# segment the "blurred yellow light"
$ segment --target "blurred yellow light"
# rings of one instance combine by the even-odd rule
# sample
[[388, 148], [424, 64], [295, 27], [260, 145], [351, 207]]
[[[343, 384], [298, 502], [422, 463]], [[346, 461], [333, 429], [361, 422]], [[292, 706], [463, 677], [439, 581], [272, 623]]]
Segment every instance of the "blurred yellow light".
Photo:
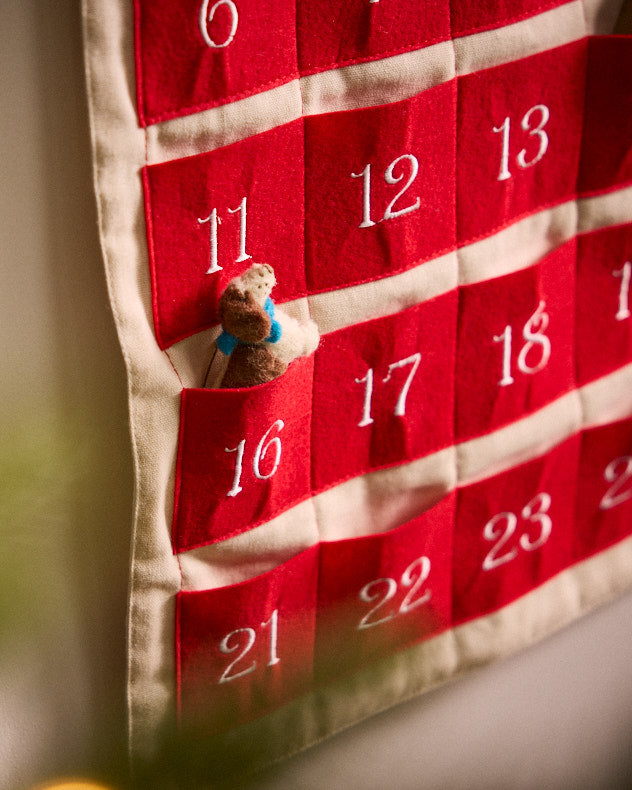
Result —
[[107, 786], [89, 780], [77, 779], [72, 780], [56, 781], [51, 783], [47, 783], [33, 787], [32, 790], [114, 790], [114, 788]]

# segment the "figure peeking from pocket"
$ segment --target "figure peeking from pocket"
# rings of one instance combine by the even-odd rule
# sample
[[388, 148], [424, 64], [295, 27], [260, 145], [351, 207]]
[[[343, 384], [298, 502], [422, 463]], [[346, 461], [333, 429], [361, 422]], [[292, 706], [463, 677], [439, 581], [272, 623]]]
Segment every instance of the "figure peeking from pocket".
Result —
[[276, 281], [273, 269], [269, 264], [254, 264], [242, 274], [231, 281], [220, 296], [218, 308], [222, 331], [216, 342], [217, 348], [228, 360], [218, 385], [212, 381], [217, 378], [218, 366], [215, 359], [211, 360], [204, 385], [225, 388], [249, 387], [270, 381], [283, 374], [294, 359], [313, 353], [319, 344], [319, 332], [315, 323], [310, 319], [299, 321], [275, 306], [270, 296]]

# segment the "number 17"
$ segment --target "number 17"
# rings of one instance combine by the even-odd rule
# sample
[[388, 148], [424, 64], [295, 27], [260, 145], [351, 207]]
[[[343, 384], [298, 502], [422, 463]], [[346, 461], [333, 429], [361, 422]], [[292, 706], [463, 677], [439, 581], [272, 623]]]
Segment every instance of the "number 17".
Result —
[[[396, 416], [405, 416], [406, 410], [406, 401], [408, 392], [421, 360], [421, 354], [418, 352], [412, 355], [389, 365], [387, 375], [381, 382], [386, 383], [391, 379], [391, 374], [393, 370], [404, 367], [407, 365], [412, 365], [411, 369], [398, 396], [393, 413]], [[371, 416], [371, 407], [373, 390], [374, 374], [373, 368], [370, 368], [362, 379], [355, 378], [355, 383], [365, 383], [365, 388], [362, 420], [358, 423], [358, 427], [364, 427], [375, 422]]]

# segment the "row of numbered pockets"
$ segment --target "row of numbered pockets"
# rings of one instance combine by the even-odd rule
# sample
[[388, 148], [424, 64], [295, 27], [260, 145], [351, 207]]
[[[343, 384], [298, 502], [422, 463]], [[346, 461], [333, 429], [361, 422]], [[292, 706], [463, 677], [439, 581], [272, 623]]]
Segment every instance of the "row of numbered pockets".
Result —
[[[474, 4], [467, 2], [412, 3], [408, 0], [349, 0], [341, 13], [339, 0], [322, 0], [318, 3], [288, 0], [183, 0], [176, 6], [168, 0], [137, 0], [135, 6], [137, 98], [140, 122], [147, 125], [196, 112], [286, 84], [298, 76], [423, 48], [434, 43], [504, 25], [563, 4], [567, 0], [522, 0], [512, 3], [511, 13], [501, 4]], [[563, 20], [534, 21], [532, 35], [548, 32], [547, 26], [562, 24], [579, 27], [583, 20], [579, 10], [574, 19], [565, 14]], [[434, 57], [448, 57], [448, 53], [438, 52]]]
[[593, 63], [584, 110], [586, 42], [582, 41], [440, 85], [404, 101], [378, 107], [306, 117], [210, 152], [145, 167], [144, 179], [156, 336], [162, 349], [218, 322], [216, 300], [228, 281], [242, 272], [253, 260], [272, 264], [277, 276], [276, 300], [281, 301], [379, 279], [416, 267], [451, 250], [483, 238], [525, 216], [575, 198], [576, 194], [588, 194], [631, 182], [632, 164], [629, 154], [632, 129], [624, 79], [602, 80], [602, 74], [627, 73], [632, 65], [632, 41], [592, 41], [589, 62]]
[[316, 493], [360, 475], [422, 458], [457, 443], [495, 431], [534, 412], [573, 389], [632, 362], [632, 321], [628, 304], [632, 264], [632, 226], [597, 231], [563, 245], [531, 268], [454, 290], [401, 312], [326, 334], [314, 356], [293, 362], [282, 377], [258, 387], [234, 390], [183, 390], [175, 496], [173, 540], [177, 552], [225, 539], [264, 523]]
[[296, 698], [317, 684], [369, 666], [372, 662], [414, 645], [453, 626], [497, 610], [545, 582], [565, 568], [632, 534], [632, 419], [578, 434], [542, 457], [454, 492], [426, 513], [390, 532], [319, 544], [263, 575], [226, 588], [179, 593], [177, 604], [177, 647], [180, 715], [183, 723], [201, 723], [213, 729], [245, 722]]

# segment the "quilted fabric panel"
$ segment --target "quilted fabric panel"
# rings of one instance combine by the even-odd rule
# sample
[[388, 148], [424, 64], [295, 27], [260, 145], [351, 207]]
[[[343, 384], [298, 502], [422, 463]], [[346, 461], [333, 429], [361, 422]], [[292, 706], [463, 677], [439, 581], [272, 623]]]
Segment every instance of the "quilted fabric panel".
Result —
[[[200, 728], [218, 744], [256, 738], [270, 761], [477, 665], [521, 648], [632, 584], [630, 277], [629, 79], [630, 38], [588, 36], [581, 2], [488, 4], [354, 0], [348, 3], [161, 2], [85, 0], [86, 50], [102, 239], [113, 307], [128, 367], [138, 495], [131, 574], [129, 689], [133, 751], [148, 754], [171, 721]], [[218, 331], [217, 300], [226, 283], [255, 261], [273, 264], [278, 282], [274, 297], [294, 317], [313, 316], [321, 331], [320, 347], [273, 382], [247, 390], [203, 388]]]

